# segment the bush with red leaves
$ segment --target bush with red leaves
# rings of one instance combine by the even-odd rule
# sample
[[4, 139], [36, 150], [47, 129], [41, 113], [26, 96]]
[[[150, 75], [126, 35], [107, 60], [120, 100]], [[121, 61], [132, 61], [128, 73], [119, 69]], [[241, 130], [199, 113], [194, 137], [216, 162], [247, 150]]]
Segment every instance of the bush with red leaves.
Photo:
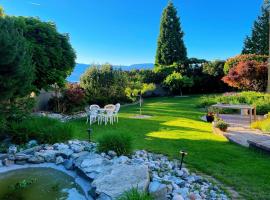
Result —
[[229, 73], [225, 76], [224, 76], [222, 80], [230, 86], [240, 89], [246, 90], [257, 91], [265, 91], [267, 83], [267, 62], [259, 62], [254, 60], [252, 61], [242, 61], [229, 70]]

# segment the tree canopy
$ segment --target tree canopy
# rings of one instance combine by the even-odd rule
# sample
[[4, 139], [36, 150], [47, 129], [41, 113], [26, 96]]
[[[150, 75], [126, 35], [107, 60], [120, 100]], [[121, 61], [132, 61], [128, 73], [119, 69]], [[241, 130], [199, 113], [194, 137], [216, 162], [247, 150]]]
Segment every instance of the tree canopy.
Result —
[[187, 57], [187, 53], [185, 45], [183, 40], [183, 36], [184, 34], [181, 28], [180, 20], [178, 16], [177, 15], [177, 11], [172, 2], [170, 1], [167, 6], [163, 11], [160, 26], [160, 31], [157, 46], [156, 56], [155, 61], [155, 65], [160, 65], [162, 66], [171, 65], [175, 63], [182, 63], [186, 61]]
[[44, 89], [48, 89], [51, 85], [56, 84], [60, 86], [64, 86], [65, 80], [72, 71], [75, 66], [75, 60], [76, 56], [75, 52], [69, 42], [69, 36], [66, 34], [61, 34], [57, 31], [55, 23], [49, 22], [43, 22], [37, 18], [29, 17], [14, 17], [17, 25], [30, 45], [30, 49], [32, 53], [32, 58], [35, 68], [35, 79], [33, 83], [37, 90]]
[[15, 22], [13, 18], [8, 17], [2, 18], [0, 16], [0, 80], [0, 100], [4, 101], [13, 99], [19, 97], [23, 97], [30, 93], [32, 88], [32, 82], [34, 79], [34, 68], [32, 62], [32, 57], [29, 50], [29, 45], [27, 41], [23, 36], [22, 32], [15, 26]]
[[242, 52], [244, 54], [253, 54], [268, 55], [269, 49], [269, 13], [266, 7], [262, 7], [261, 14], [254, 23], [252, 30], [251, 36], [247, 36], [244, 42], [244, 46]]

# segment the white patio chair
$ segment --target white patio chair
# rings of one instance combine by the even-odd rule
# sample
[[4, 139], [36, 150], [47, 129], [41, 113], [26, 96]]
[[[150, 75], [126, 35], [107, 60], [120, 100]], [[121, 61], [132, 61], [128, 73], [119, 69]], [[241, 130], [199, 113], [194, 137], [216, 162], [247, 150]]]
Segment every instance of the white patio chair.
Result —
[[92, 125], [92, 123], [96, 122], [98, 118], [98, 110], [90, 110], [90, 116], [89, 117], [90, 121], [90, 125]]
[[113, 124], [114, 120], [113, 121], [114, 116], [115, 106], [116, 105], [111, 104], [107, 105], [103, 108], [105, 109], [104, 120], [106, 126], [109, 121], [111, 123], [109, 124]]
[[121, 107], [120, 103], [118, 103], [115, 105], [115, 109], [113, 113], [113, 120], [117, 122], [118, 124], [118, 113], [120, 109], [120, 105]]
[[96, 104], [94, 104], [90, 106], [90, 110], [92, 111], [93, 110], [99, 110], [100, 108], [100, 106]]
[[88, 106], [85, 107], [86, 114], [87, 116], [86, 115], [87, 119], [86, 117], [86, 122], [87, 124], [89, 120], [90, 122], [90, 107]]

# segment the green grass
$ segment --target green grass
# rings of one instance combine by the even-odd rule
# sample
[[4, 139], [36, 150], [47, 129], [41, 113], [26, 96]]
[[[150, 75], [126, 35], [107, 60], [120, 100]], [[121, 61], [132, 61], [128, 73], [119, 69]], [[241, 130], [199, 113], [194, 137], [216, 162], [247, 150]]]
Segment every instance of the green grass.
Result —
[[[138, 114], [138, 106], [129, 106], [121, 109], [119, 123], [114, 125], [100, 126], [96, 125], [92, 126], [93, 130], [93, 140], [97, 140], [102, 135], [108, 133], [118, 133], [130, 135], [133, 139], [135, 149], [142, 149], [165, 154], [173, 158], [179, 158], [179, 150], [185, 150], [189, 153], [185, 160], [191, 170], [196, 170], [212, 176], [224, 184], [233, 188], [246, 199], [257, 199], [261, 200], [266, 199], [270, 199], [270, 156], [256, 151], [230, 143], [224, 137], [213, 134], [211, 124], [201, 121], [200, 118], [203, 114], [197, 107], [200, 96], [193, 96], [188, 98], [155, 98], [145, 100], [143, 107], [143, 114], [151, 115], [154, 117], [147, 119], [133, 119], [129, 117]], [[86, 129], [90, 126], [85, 124], [85, 120], [80, 120], [70, 122], [77, 127], [76, 134], [76, 138], [83, 139], [87, 139], [87, 134]]]

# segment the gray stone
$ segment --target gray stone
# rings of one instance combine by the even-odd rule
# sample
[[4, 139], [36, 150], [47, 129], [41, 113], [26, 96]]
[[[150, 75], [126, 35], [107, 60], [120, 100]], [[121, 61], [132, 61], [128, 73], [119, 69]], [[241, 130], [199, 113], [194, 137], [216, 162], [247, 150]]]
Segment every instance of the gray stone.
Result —
[[74, 153], [78, 153], [84, 150], [84, 146], [83, 146], [79, 144], [74, 144], [74, 143], [70, 145], [70, 149], [74, 151]]
[[56, 156], [60, 156], [66, 159], [67, 159], [73, 154], [73, 150], [67, 148], [63, 148], [59, 150], [56, 154]]
[[130, 160], [127, 156], [121, 156], [117, 158], [114, 160], [114, 163], [125, 164], [131, 161]]
[[35, 155], [38, 156], [43, 157], [46, 162], [55, 162], [55, 158], [57, 153], [59, 152], [55, 150], [42, 150], [44, 151], [36, 152]]
[[3, 165], [5, 166], [9, 166], [14, 164], [14, 160], [10, 160], [6, 158], [6, 159], [3, 160]]
[[43, 157], [39, 156], [31, 156], [28, 160], [29, 163], [35, 164], [44, 163], [45, 161]]
[[27, 163], [26, 160], [17, 160], [16, 159], [15, 164], [19, 165], [23, 165]]
[[184, 198], [179, 194], [175, 194], [172, 199], [173, 200], [184, 200]]
[[69, 149], [69, 146], [63, 143], [59, 143], [61, 144], [57, 143], [53, 145], [54, 149], [59, 150]]
[[97, 200], [111, 200], [113, 199], [109, 196], [103, 193], [102, 193], [98, 196]]
[[148, 188], [150, 194], [152, 195], [155, 200], [165, 200], [168, 198], [166, 197], [168, 192], [167, 191], [167, 187], [166, 185], [161, 183], [157, 181], [154, 181], [150, 183], [149, 188], [149, 190]]
[[14, 145], [13, 145], [9, 147], [8, 150], [8, 154], [15, 154], [17, 151], [17, 147]]
[[31, 148], [38, 145], [38, 144], [37, 140], [30, 140], [27, 144], [27, 148]]
[[71, 159], [67, 159], [69, 160], [65, 160], [63, 163], [63, 167], [64, 165], [65, 169], [69, 170], [73, 170], [74, 169], [73, 160]]
[[28, 160], [31, 156], [23, 153], [18, 153], [16, 154], [15, 155], [15, 160], [18, 161]]
[[56, 159], [55, 163], [58, 165], [64, 162], [65, 161], [63, 157], [61, 156], [57, 156]]
[[4, 166], [2, 160], [0, 160], [0, 167], [3, 167]]
[[109, 152], [108, 150], [108, 155], [112, 157], [112, 158], [118, 155], [117, 154], [117, 153], [111, 150]]
[[105, 171], [92, 182], [92, 186], [96, 187], [96, 191], [99, 195], [103, 193], [113, 198], [114, 199], [120, 196], [124, 192], [129, 190], [133, 188], [138, 188], [139, 191], [146, 191], [147, 188], [150, 180], [148, 169], [148, 167], [144, 165], [136, 165], [118, 164], [114, 164], [116, 165], [112, 165], [110, 169], [109, 168]]
[[79, 153], [73, 153], [71, 156], [71, 158], [75, 159], [81, 157], [88, 155], [90, 153], [87, 151], [83, 151]]

